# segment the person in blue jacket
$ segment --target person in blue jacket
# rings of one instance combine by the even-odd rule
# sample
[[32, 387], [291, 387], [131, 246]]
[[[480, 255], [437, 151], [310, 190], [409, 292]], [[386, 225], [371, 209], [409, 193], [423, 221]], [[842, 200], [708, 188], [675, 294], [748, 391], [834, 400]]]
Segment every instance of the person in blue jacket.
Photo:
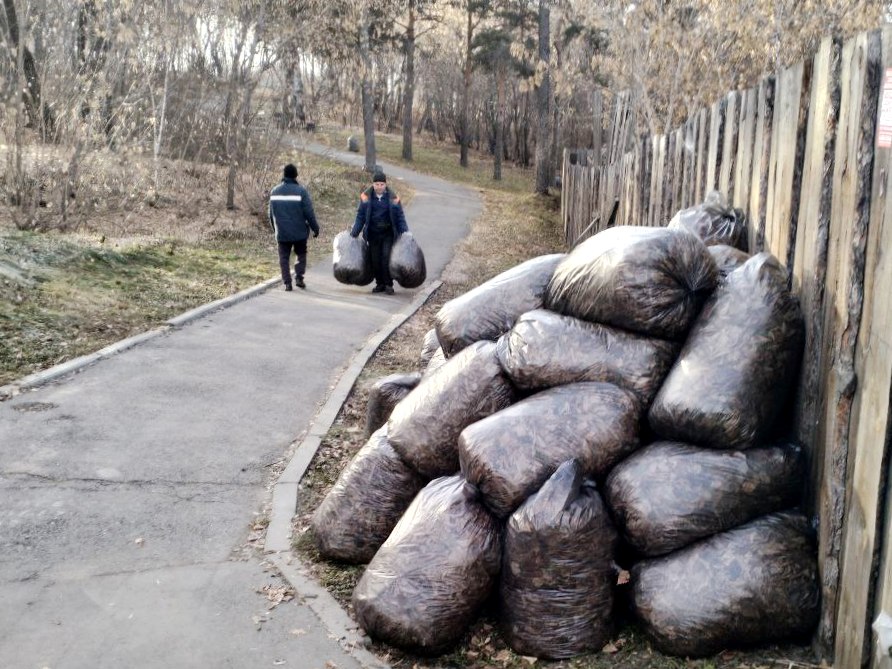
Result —
[[399, 197], [387, 187], [385, 174], [379, 171], [374, 173], [372, 187], [363, 191], [360, 196], [360, 202], [351, 234], [355, 239], [361, 232], [369, 247], [370, 257], [376, 284], [371, 292], [376, 293], [384, 292], [389, 295], [394, 294], [393, 281], [389, 271], [390, 257], [394, 241], [400, 235], [409, 231]]
[[292, 164], [286, 164], [283, 170], [283, 181], [271, 190], [269, 201], [269, 221], [275, 233], [282, 279], [286, 291], [292, 291], [292, 279], [289, 265], [292, 248], [296, 256], [296, 262], [294, 268], [294, 282], [299, 288], [306, 289], [304, 277], [307, 266], [307, 241], [311, 229], [314, 237], [318, 236], [320, 229], [315, 216], [310, 196], [306, 188], [297, 181], [297, 168]]

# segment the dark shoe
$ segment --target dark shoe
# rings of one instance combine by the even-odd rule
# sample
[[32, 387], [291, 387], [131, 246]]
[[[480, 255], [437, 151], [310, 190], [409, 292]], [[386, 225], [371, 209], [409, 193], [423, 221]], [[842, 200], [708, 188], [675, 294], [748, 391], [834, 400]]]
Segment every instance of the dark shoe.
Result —
[[284, 287], [285, 292], [292, 291], [292, 285], [290, 284], [285, 284]]
[[377, 285], [372, 289], [371, 293], [380, 293], [385, 291], [385, 287], [382, 285]]
[[388, 295], [392, 295], [394, 294], [394, 290], [392, 286], [387, 286], [384, 288], [384, 292]]
[[302, 289], [306, 289], [306, 285], [302, 277], [298, 278], [296, 278], [295, 282], [296, 286]]

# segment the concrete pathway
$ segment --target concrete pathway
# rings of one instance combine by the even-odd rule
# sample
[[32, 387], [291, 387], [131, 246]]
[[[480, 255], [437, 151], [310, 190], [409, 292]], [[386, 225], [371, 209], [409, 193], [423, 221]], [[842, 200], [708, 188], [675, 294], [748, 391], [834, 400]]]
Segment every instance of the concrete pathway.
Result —
[[[329, 259], [309, 268], [306, 291], [283, 292], [276, 280], [169, 322], [165, 327], [0, 391], [9, 398], [0, 405], [0, 667], [50, 669], [145, 667], [287, 667], [321, 669], [382, 666], [371, 654], [354, 645], [358, 636], [343, 611], [293, 563], [288, 549], [298, 481], [358, 372], [379, 342], [421, 305], [481, 206], [473, 191], [385, 164], [388, 176], [410, 179], [417, 193], [407, 211], [409, 225], [427, 255], [428, 285], [388, 297], [334, 282]], [[249, 548], [256, 516], [270, 498], [272, 483], [272, 511], [263, 559]], [[295, 599], [277, 602], [290, 586], [297, 590]], [[361, 162], [360, 155], [327, 153]], [[322, 225], [343, 227], [347, 222], [322, 221]], [[287, 464], [280, 479], [272, 475]]]

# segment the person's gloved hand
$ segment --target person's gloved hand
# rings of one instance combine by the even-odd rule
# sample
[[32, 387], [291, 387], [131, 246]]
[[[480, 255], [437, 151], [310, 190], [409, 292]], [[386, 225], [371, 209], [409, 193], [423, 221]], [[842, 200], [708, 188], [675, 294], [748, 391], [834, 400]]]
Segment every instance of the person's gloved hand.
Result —
[[358, 234], [355, 234], [351, 232], [350, 234], [351, 238], [355, 238], [354, 239], [358, 237]]

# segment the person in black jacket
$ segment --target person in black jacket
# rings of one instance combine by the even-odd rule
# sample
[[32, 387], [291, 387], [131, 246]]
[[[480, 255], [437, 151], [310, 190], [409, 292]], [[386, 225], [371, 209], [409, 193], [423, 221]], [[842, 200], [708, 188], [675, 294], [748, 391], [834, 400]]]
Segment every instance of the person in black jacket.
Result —
[[318, 236], [320, 229], [315, 216], [310, 196], [306, 188], [297, 182], [297, 168], [292, 164], [287, 164], [283, 171], [283, 181], [271, 190], [269, 204], [269, 221], [276, 235], [282, 280], [286, 291], [292, 291], [292, 281], [289, 264], [292, 248], [295, 253], [294, 281], [298, 287], [305, 289], [304, 275], [307, 267], [307, 240], [311, 229], [314, 237]]
[[384, 292], [390, 295], [394, 294], [393, 283], [389, 268], [391, 252], [395, 239], [408, 230], [404, 213], [398, 196], [387, 187], [385, 174], [381, 172], [374, 172], [372, 187], [362, 192], [360, 196], [360, 202], [351, 234], [355, 238], [362, 232], [364, 239], [368, 242], [371, 261], [376, 283], [371, 292], [377, 293]]

